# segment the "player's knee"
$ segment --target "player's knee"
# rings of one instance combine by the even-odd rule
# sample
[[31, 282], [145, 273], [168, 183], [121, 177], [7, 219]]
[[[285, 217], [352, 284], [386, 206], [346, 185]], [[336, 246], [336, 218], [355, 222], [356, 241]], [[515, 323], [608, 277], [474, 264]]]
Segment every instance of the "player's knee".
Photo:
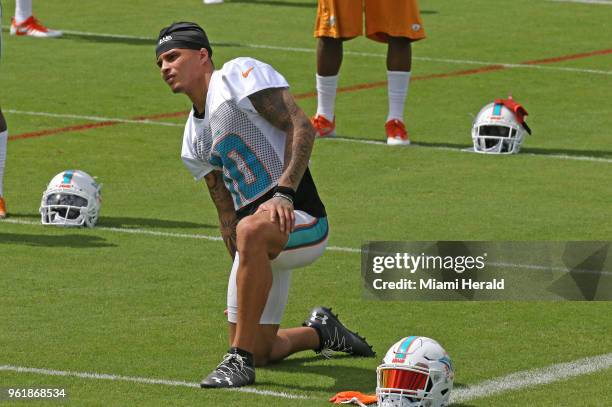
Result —
[[248, 248], [257, 246], [262, 243], [262, 234], [264, 231], [264, 224], [260, 219], [253, 217], [249, 217], [242, 220], [237, 226], [237, 243], [241, 251]]
[[279, 227], [262, 217], [252, 216], [244, 219], [237, 225], [237, 243], [240, 253], [251, 251], [261, 252], [263, 250], [269, 253], [273, 251], [275, 239], [274, 235], [278, 228]]

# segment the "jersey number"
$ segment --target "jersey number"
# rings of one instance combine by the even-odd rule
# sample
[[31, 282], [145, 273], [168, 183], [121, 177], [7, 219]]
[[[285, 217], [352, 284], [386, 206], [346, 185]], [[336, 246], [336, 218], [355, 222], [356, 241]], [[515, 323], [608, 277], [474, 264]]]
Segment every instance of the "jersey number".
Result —
[[[240, 137], [234, 134], [229, 134], [217, 143], [214, 148], [216, 154], [211, 154], [211, 163], [216, 166], [225, 168], [230, 173], [230, 179], [227, 179], [224, 171], [224, 178], [238, 206], [241, 206], [242, 197], [250, 201], [269, 188], [272, 182], [270, 175], [263, 164], [251, 149]], [[238, 190], [234, 189], [237, 184]]]

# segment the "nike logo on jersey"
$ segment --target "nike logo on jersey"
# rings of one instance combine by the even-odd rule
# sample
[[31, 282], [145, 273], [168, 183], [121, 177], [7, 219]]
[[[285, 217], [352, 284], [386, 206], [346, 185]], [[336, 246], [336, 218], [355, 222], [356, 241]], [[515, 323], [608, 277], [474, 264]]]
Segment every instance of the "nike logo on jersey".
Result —
[[250, 68], [243, 72], [242, 71], [242, 76], [245, 78], [247, 78], [250, 73], [254, 68], [255, 67], [250, 67]]

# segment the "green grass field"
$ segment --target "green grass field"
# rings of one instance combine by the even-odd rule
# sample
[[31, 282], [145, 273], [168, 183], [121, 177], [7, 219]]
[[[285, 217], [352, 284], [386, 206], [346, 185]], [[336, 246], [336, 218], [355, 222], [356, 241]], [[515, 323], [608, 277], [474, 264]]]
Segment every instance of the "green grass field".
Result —
[[[324, 406], [334, 393], [346, 390], [375, 391], [375, 370], [381, 359], [321, 358], [308, 351], [258, 372], [257, 393], [200, 390], [191, 386], [216, 366], [227, 347], [224, 308], [230, 260], [221, 242], [197, 237], [218, 235], [216, 213], [203, 184], [195, 184], [179, 159], [184, 116], [154, 119], [152, 123], [120, 123], [76, 130], [69, 127], [101, 123], [94, 118], [131, 119], [185, 111], [191, 106], [184, 95], [172, 95], [160, 78], [154, 59], [154, 43], [159, 29], [173, 21], [194, 20], [204, 26], [213, 44], [216, 65], [238, 56], [251, 56], [270, 63], [284, 74], [308, 116], [316, 110], [316, 98], [305, 95], [314, 90], [315, 44], [312, 32], [316, 10], [316, 0], [227, 0], [223, 5], [205, 6], [199, 1], [34, 1], [35, 14], [50, 27], [70, 31], [58, 41], [10, 37], [6, 31], [15, 1], [3, 2], [3, 58], [0, 67], [0, 101], [12, 137], [44, 131], [49, 134], [9, 140], [4, 187], [10, 218], [0, 224], [0, 387], [66, 387], [70, 406], [257, 406], [261, 405]], [[513, 2], [420, 0], [428, 39], [413, 45], [413, 78], [405, 114], [414, 147], [394, 148], [363, 141], [382, 141], [387, 108], [386, 86], [338, 94], [336, 110], [340, 140], [317, 140], [310, 167], [328, 212], [331, 227], [330, 246], [358, 249], [365, 240], [610, 240], [612, 233], [612, 134], [611, 5], [519, 0]], [[331, 305], [345, 323], [366, 335], [381, 356], [399, 338], [411, 335], [431, 336], [441, 342], [455, 361], [457, 390], [505, 375], [612, 352], [612, 305], [608, 302], [382, 302], [362, 299], [359, 253], [329, 250], [316, 264], [295, 272], [283, 327], [300, 324], [314, 305]], [[85, 170], [102, 181], [104, 198], [99, 227], [91, 230], [41, 227], [38, 212], [41, 194], [52, 175], [69, 168]], [[611, 368], [604, 368], [570, 379], [461, 401], [454, 406], [610, 406]], [[485, 103], [509, 93], [526, 106], [533, 131], [518, 156], [483, 156], [460, 151], [470, 145], [471, 119]], [[385, 46], [360, 38], [346, 44], [340, 87], [385, 81]], [[5, 366], [112, 375], [116, 379], [53, 375], [46, 371], [16, 371]], [[497, 64], [520, 64], [486, 72], [458, 73]], [[158, 384], [129, 382], [119, 376], [166, 380]], [[39, 400], [36, 405], [60, 405], [64, 402]], [[296, 395], [301, 399], [287, 399], [277, 394]], [[559, 60], [524, 64], [554, 58]]]

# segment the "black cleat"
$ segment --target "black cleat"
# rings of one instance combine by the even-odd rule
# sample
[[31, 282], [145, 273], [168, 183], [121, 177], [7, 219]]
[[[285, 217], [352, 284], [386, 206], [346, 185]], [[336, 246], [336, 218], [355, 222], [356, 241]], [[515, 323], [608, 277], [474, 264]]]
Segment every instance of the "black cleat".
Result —
[[330, 357], [333, 352], [343, 352], [355, 356], [374, 357], [376, 354], [366, 340], [348, 329], [338, 320], [338, 316], [333, 314], [330, 309], [323, 307], [317, 307], [312, 310], [309, 319], [303, 323], [303, 326], [312, 327], [316, 329], [319, 334], [321, 345], [316, 352], [321, 354], [326, 357]]
[[203, 379], [200, 385], [201, 388], [222, 388], [241, 387], [255, 383], [255, 371], [251, 361], [247, 358], [236, 353], [227, 353], [224, 357], [223, 361], [218, 365], [216, 369]]

